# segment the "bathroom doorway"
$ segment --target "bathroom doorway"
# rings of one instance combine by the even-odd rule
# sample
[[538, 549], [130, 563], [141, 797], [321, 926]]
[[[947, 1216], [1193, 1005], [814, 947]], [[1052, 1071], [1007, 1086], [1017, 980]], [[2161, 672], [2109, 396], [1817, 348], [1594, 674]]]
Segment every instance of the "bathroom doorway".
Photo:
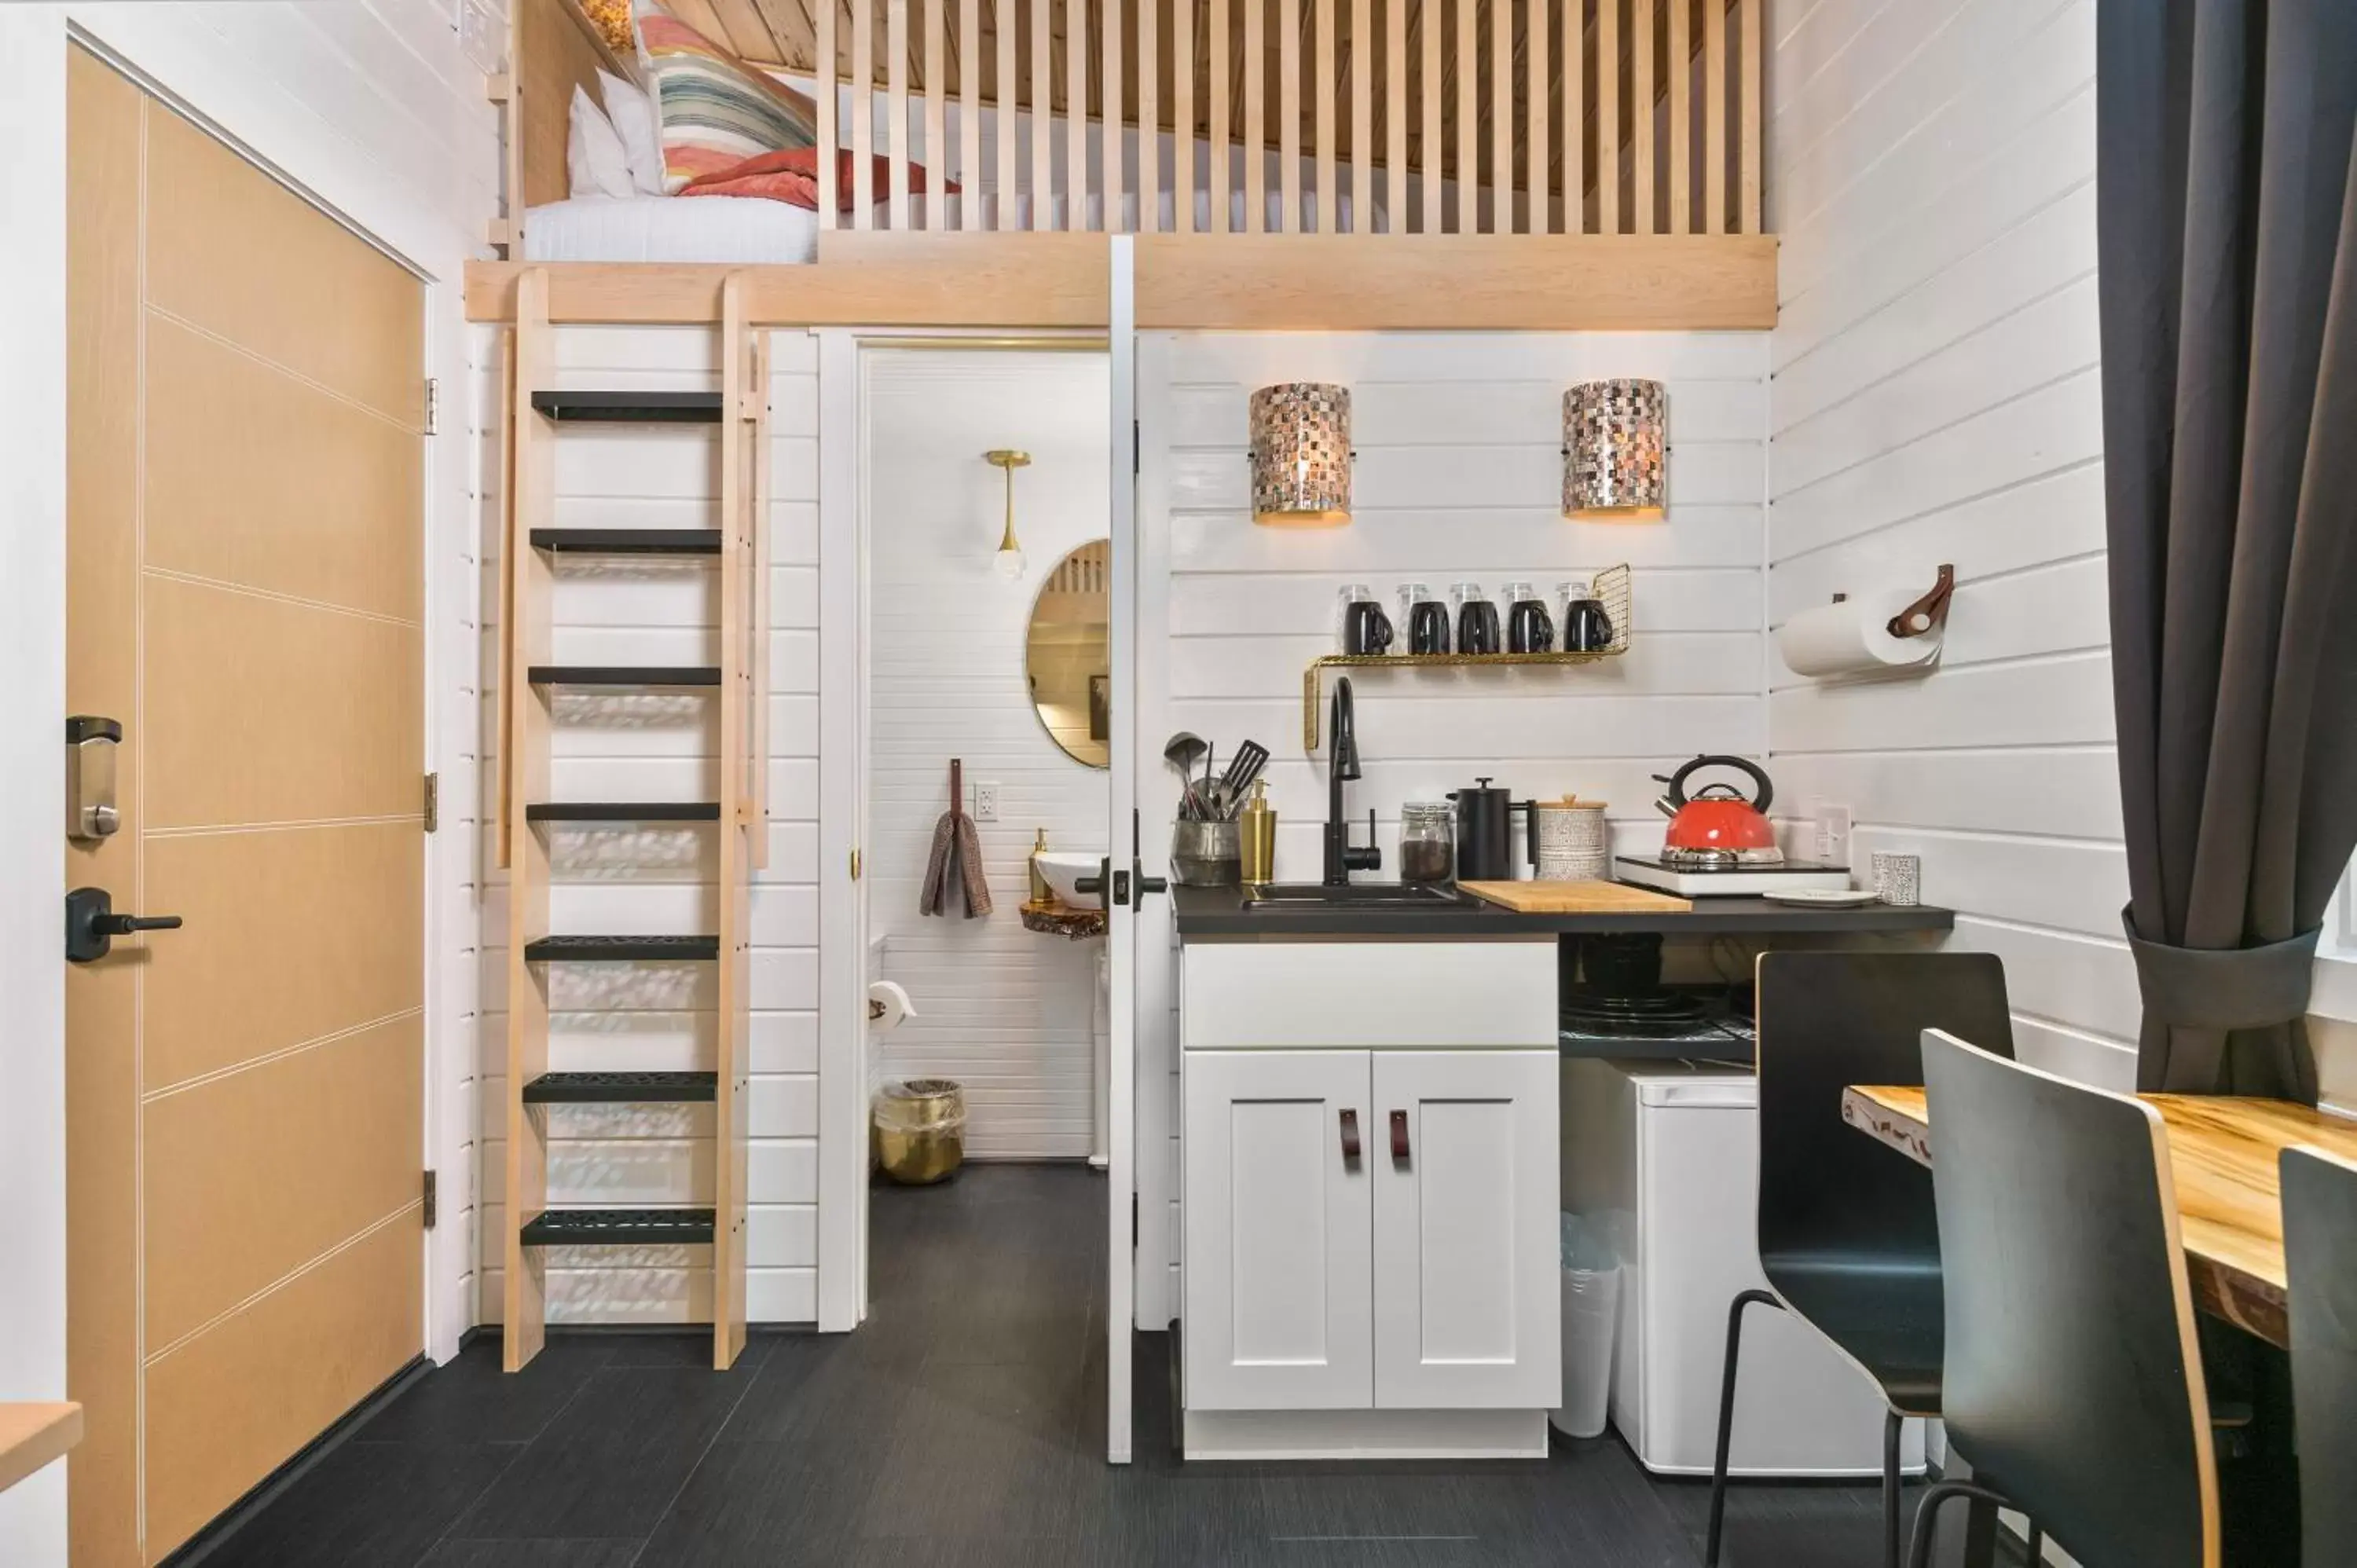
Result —
[[[832, 1162], [840, 1190], [858, 1179], [862, 1299], [830, 1324], [822, 1269], [822, 1326], [857, 1327], [880, 1354], [919, 1357], [918, 1382], [952, 1409], [1044, 1410], [1046, 1424], [975, 1438], [1096, 1449], [1111, 1395], [1101, 1385], [1113, 1290], [1107, 902], [1099, 885], [1113, 842], [1111, 770], [1123, 725], [1113, 656], [1115, 441], [1114, 359], [1103, 338], [896, 338], [823, 337], [821, 381], [856, 378], [856, 430], [822, 429], [822, 556], [843, 565], [846, 532], [856, 537], [856, 581], [822, 572], [823, 661], [845, 645], [834, 628], [852, 623], [856, 680], [825, 679], [825, 693], [856, 690], [855, 702], [822, 705], [823, 755], [856, 757], [856, 768], [825, 768], [821, 851], [853, 856], [854, 876], [822, 901], [823, 929], [858, 933], [822, 989], [838, 1000], [854, 968], [863, 1013], [876, 1000], [856, 1067], [863, 1150], [856, 1170]], [[878, 1095], [913, 1082], [917, 1095], [891, 1101], [919, 1131], [869, 1141], [864, 1134]], [[881, 1167], [930, 1176], [941, 1167], [952, 1121], [963, 1165], [938, 1185], [904, 1185]]]

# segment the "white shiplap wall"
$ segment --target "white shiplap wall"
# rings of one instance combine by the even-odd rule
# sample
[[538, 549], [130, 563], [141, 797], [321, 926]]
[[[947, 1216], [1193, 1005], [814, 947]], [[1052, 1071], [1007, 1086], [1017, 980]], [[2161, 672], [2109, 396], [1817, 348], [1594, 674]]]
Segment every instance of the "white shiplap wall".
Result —
[[[1959, 908], [1958, 943], [2004, 954], [2022, 1053], [2043, 1065], [2115, 1088], [2132, 1085], [2139, 998], [2117, 918], [2126, 897], [2110, 692], [2096, 298], [2094, 0], [1980, 0], [1904, 5], [1824, 0], [1780, 37], [1770, 66], [1769, 152], [1773, 224], [1782, 234], [1781, 322], [1773, 336], [1770, 614], [1778, 620], [1846, 588], [1928, 578], [1937, 562], [1954, 562], [1959, 582], [1943, 668], [1926, 681], [1841, 689], [1813, 688], [1775, 666], [1769, 732], [1789, 797], [1847, 801], [1857, 814], [1857, 856], [1882, 847], [1922, 855], [1925, 897]], [[2342, 955], [2319, 961], [2312, 1031], [2326, 1100], [2357, 1104], [2357, 961]]]
[[2131, 1084], [2138, 995], [2118, 922], [2126, 894], [2109, 673], [2095, 279], [2094, 0], [1980, 0], [1900, 5], [1824, 0], [1778, 38], [1770, 71], [1770, 178], [1782, 244], [1781, 323], [1771, 336], [1769, 614], [1777, 623], [1840, 592], [1931, 582], [1939, 563], [1953, 563], [1958, 580], [1943, 663], [1929, 677], [1861, 685], [1813, 684], [1771, 663], [1769, 734], [1784, 801], [1844, 801], [1855, 812], [1854, 865], [1878, 849], [1920, 854], [1924, 898], [1959, 909], [1954, 945], [2002, 954], [2024, 1058], [2113, 1088]]
[[[1028, 894], [1028, 857], [1040, 827], [1055, 849], [1102, 851], [1106, 843], [1107, 774], [1067, 757], [1042, 728], [1027, 691], [1026, 639], [1032, 605], [1045, 578], [1071, 549], [1107, 536], [1109, 361], [1099, 353], [891, 350], [868, 355], [865, 463], [870, 591], [869, 936], [886, 939], [880, 974], [908, 989], [918, 1014], [878, 1040], [881, 1076], [954, 1078], [965, 1086], [971, 1157], [1083, 1157], [1091, 1152], [1095, 1082], [1092, 1023], [1101, 941], [1079, 942], [1025, 930], [1016, 910]], [[922, 918], [916, 908], [937, 821], [947, 805], [949, 757], [963, 757], [969, 808], [978, 783], [998, 785], [997, 820], [976, 823], [996, 911], [970, 922], [954, 895], [946, 918]], [[1015, 475], [1017, 531], [1028, 562], [1021, 581], [998, 578], [992, 563], [1005, 513], [1005, 479], [981, 455], [997, 446], [1029, 451], [1034, 462]]]
[[[814, 1320], [816, 1246], [817, 388], [815, 340], [803, 331], [772, 333], [771, 425], [770, 862], [752, 893], [749, 1316], [758, 1323]], [[625, 826], [551, 829], [554, 931], [683, 934], [715, 929], [711, 827]], [[552, 970], [552, 1068], [561, 1070], [675, 1069], [711, 1065], [714, 1017], [709, 965], [562, 965]], [[567, 694], [558, 700], [552, 784], [557, 799], [664, 800], [713, 798], [717, 722], [707, 698], [671, 693], [602, 698]], [[686, 664], [715, 660], [716, 566], [656, 559], [566, 563], [556, 584], [555, 659], [566, 662]], [[589, 427], [557, 434], [555, 523], [575, 526], [711, 526], [718, 483], [718, 436], [711, 427]], [[710, 1110], [702, 1107], [554, 1107], [550, 1191], [553, 1204], [658, 1205], [711, 1201]], [[569, 1249], [550, 1258], [550, 1318], [568, 1322], [675, 1322], [710, 1319], [704, 1249]], [[501, 1297], [506, 950], [502, 875], [486, 864], [481, 915], [479, 1316], [496, 1321]], [[555, 354], [561, 387], [706, 390], [716, 385], [716, 333], [694, 328], [561, 328]], [[489, 476], [496, 477], [498, 374], [493, 367], [477, 377], [474, 398]], [[499, 498], [484, 487], [484, 604], [496, 604]], [[498, 650], [488, 631], [483, 651], [486, 737], [491, 723]], [[489, 334], [481, 336], [479, 359], [495, 367]], [[496, 769], [483, 768], [487, 803]]]
[[[1332, 650], [1336, 596], [1344, 583], [1367, 582], [1388, 602], [1397, 584], [1531, 580], [1549, 595], [1557, 582], [1624, 561], [1634, 566], [1633, 647], [1625, 658], [1586, 668], [1374, 675], [1354, 682], [1364, 779], [1350, 788], [1355, 811], [1377, 811], [1387, 873], [1395, 875], [1398, 807], [1491, 775], [1520, 795], [1604, 797], [1621, 843], [1638, 849], [1659, 844], [1650, 775], [1704, 750], [1760, 755], [1768, 739], [1762, 706], [1764, 341], [1759, 334], [1563, 334], [1146, 335], [1139, 344], [1143, 591], [1140, 685], [1161, 699], [1144, 722], [1147, 746], [1184, 727], [1230, 748], [1248, 736], [1269, 746], [1281, 879], [1316, 879], [1326, 803], [1324, 755], [1305, 757], [1300, 736], [1301, 672], [1309, 658]], [[1670, 519], [1659, 524], [1572, 522], [1561, 517], [1560, 395], [1572, 382], [1606, 376], [1655, 377], [1668, 382], [1673, 441]], [[1351, 524], [1329, 532], [1259, 528], [1248, 516], [1246, 402], [1253, 388], [1283, 379], [1340, 381], [1353, 391], [1354, 500]], [[1175, 1004], [1169, 964], [1141, 965], [1139, 1121], [1141, 1208], [1138, 1322], [1156, 1328], [1176, 1315], [1178, 1119]], [[1142, 778], [1149, 864], [1164, 850], [1178, 780], [1158, 765]], [[1170, 938], [1167, 900], [1143, 906], [1141, 942], [1155, 950]]]

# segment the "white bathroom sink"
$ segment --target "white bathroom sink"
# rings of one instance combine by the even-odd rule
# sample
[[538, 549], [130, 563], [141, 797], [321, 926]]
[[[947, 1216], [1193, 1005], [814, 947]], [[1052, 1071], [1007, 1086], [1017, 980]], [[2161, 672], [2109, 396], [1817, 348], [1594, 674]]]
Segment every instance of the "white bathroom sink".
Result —
[[1067, 907], [1077, 909], [1097, 909], [1103, 907], [1101, 893], [1082, 893], [1076, 890], [1076, 884], [1082, 877], [1093, 877], [1099, 875], [1103, 860], [1102, 851], [1048, 850], [1038, 852], [1037, 858], [1042, 872], [1057, 897]]

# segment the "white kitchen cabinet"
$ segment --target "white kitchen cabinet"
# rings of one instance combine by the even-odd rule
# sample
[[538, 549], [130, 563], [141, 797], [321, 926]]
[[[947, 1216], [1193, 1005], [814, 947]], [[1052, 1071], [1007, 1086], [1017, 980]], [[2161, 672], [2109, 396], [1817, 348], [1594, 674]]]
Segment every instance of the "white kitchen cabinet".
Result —
[[[1556, 1250], [1556, 1054], [1551, 1050], [1189, 1050], [1184, 1057], [1185, 1402], [1189, 1411], [1544, 1411], [1560, 1397]], [[1360, 1154], [1349, 1154], [1346, 1121], [1355, 1121]]]
[[1371, 1067], [1366, 1051], [1189, 1052], [1185, 1064], [1185, 1400], [1193, 1410], [1366, 1409], [1372, 1403], [1371, 1208], [1367, 1185], [1372, 1144], [1360, 1158], [1345, 1157], [1343, 1118], [1355, 1118], [1366, 1141]]
[[1373, 1389], [1377, 1407], [1408, 1409], [1525, 1409], [1552, 1406], [1561, 1396], [1557, 1252], [1557, 1054], [1526, 1051], [1386, 1051], [1372, 1053], [1372, 1087], [1382, 1148], [1373, 1164]]

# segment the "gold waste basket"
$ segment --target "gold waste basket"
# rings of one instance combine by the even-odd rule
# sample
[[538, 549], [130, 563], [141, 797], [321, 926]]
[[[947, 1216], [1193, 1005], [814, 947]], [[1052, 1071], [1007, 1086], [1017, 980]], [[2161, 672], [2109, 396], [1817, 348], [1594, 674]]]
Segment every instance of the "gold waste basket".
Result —
[[876, 1096], [873, 1117], [878, 1160], [888, 1176], [903, 1185], [927, 1185], [945, 1179], [958, 1169], [963, 1161], [963, 1133], [966, 1112], [962, 1086], [952, 1079], [921, 1079], [888, 1084]]

